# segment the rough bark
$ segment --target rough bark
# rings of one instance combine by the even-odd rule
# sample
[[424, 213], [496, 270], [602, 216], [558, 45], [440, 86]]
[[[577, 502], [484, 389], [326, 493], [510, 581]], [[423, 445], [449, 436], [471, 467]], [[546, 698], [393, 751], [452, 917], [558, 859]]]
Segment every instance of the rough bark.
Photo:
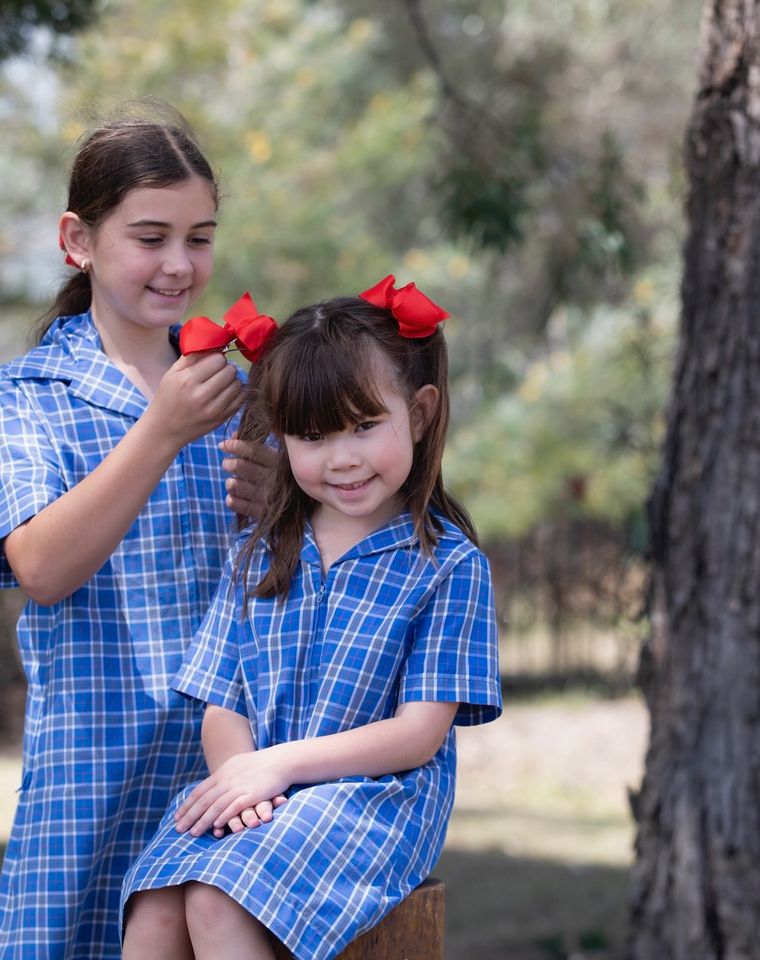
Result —
[[662, 469], [650, 502], [654, 570], [652, 589], [653, 633], [642, 657], [642, 684], [651, 713], [651, 736], [644, 782], [633, 807], [639, 824], [633, 880], [628, 960], [760, 960], [760, 357], [760, 0], [708, 0], [705, 7], [699, 84], [686, 141], [686, 161], [690, 185], [682, 299], [681, 335]]

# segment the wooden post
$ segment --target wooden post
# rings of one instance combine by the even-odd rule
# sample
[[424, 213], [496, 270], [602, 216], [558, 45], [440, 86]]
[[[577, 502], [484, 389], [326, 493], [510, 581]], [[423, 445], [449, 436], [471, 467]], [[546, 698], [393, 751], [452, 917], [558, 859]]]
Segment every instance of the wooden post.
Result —
[[[337, 960], [443, 960], [444, 930], [445, 886], [439, 879], [429, 878], [418, 887], [375, 927], [351, 942], [339, 956]], [[278, 942], [275, 946], [276, 960], [292, 960], [292, 955]]]

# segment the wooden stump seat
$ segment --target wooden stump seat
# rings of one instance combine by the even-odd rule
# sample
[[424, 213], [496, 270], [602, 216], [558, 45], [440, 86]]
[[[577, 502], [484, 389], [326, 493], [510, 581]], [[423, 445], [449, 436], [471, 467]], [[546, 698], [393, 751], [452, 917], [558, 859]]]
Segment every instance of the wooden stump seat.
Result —
[[[375, 927], [351, 942], [339, 956], [338, 960], [443, 960], [445, 888], [444, 882], [431, 877], [425, 881], [394, 909]], [[278, 942], [275, 947], [276, 960], [292, 960], [292, 955]]]

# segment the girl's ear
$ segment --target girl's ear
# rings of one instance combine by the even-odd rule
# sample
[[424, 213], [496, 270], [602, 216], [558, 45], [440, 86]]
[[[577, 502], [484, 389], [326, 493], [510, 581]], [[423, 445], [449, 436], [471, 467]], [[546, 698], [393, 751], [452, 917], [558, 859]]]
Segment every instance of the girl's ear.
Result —
[[415, 392], [410, 413], [410, 423], [412, 439], [415, 444], [420, 441], [425, 430], [433, 418], [438, 407], [439, 399], [439, 389], [432, 384], [426, 384]]
[[70, 211], [65, 211], [59, 219], [59, 236], [67, 254], [79, 265], [85, 260], [91, 260], [91, 233], [89, 229], [76, 214]]

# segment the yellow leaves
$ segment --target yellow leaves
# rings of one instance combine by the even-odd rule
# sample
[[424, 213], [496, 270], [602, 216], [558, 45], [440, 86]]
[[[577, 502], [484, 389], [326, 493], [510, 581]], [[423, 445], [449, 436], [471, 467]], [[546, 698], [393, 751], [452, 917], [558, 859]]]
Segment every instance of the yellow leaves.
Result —
[[350, 25], [348, 31], [348, 40], [350, 45], [357, 48], [362, 47], [372, 38], [375, 32], [374, 24], [368, 18], [356, 18]]
[[274, 30], [285, 30], [289, 28], [298, 14], [298, 8], [289, 0], [271, 0], [260, 9], [258, 14], [263, 25]]
[[546, 362], [536, 362], [530, 366], [524, 379], [517, 391], [520, 398], [527, 403], [534, 403], [541, 399], [548, 377], [548, 372]]
[[356, 268], [358, 263], [358, 259], [356, 255], [353, 251], [346, 249], [341, 249], [338, 255], [337, 262], [338, 269], [343, 273], [348, 274], [352, 273]]
[[294, 81], [297, 86], [302, 89], [308, 89], [314, 86], [318, 79], [317, 74], [312, 68], [306, 67], [302, 67], [295, 72]]
[[645, 306], [651, 304], [654, 298], [654, 284], [650, 278], [644, 277], [636, 282], [633, 288], [633, 298], [636, 303], [641, 306]]
[[457, 280], [463, 279], [469, 275], [471, 268], [470, 258], [464, 255], [457, 254], [451, 257], [446, 265], [449, 276]]
[[368, 106], [368, 112], [381, 115], [385, 115], [389, 113], [393, 105], [393, 101], [389, 94], [383, 92], [379, 92], [372, 97]]
[[430, 256], [424, 251], [417, 248], [411, 248], [405, 255], [403, 260], [405, 267], [415, 274], [419, 274], [427, 269], [430, 263]]
[[85, 133], [87, 129], [86, 125], [79, 120], [73, 119], [62, 125], [61, 134], [64, 142], [71, 144], [75, 143]]
[[244, 138], [248, 154], [253, 162], [259, 165], [265, 164], [271, 159], [272, 153], [272, 147], [271, 140], [267, 132], [263, 130], [253, 130], [247, 132]]

